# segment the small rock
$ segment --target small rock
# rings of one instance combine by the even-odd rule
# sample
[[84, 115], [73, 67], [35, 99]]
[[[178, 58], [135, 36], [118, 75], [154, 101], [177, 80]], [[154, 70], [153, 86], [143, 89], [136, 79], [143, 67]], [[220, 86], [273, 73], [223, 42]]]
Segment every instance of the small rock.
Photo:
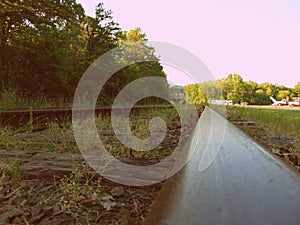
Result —
[[[81, 195], [77, 197], [76, 201], [79, 202], [84, 201], [86, 198], [82, 195]], [[93, 199], [93, 196], [92, 197]]]
[[53, 188], [53, 185], [48, 185], [40, 189], [37, 193], [37, 194], [46, 193]]
[[22, 224], [24, 221], [19, 217], [15, 217], [15, 218], [12, 223], [15, 224]]
[[40, 214], [42, 210], [42, 205], [39, 203], [38, 203], [32, 207], [31, 210], [32, 217], [34, 217]]
[[289, 157], [290, 163], [291, 161], [294, 165], [298, 165], [298, 157], [296, 155], [290, 154]]
[[53, 207], [51, 206], [44, 206], [42, 210], [44, 211], [42, 212], [46, 215], [49, 215], [53, 213]]
[[97, 192], [93, 192], [92, 197], [91, 195], [92, 199], [97, 199], [98, 197], [98, 196]]
[[119, 186], [114, 188], [110, 191], [110, 192], [113, 197], [120, 197], [120, 196], [124, 195], [125, 191], [123, 186]]
[[282, 154], [282, 155], [284, 159], [284, 160], [289, 161], [289, 155], [291, 154], [287, 153], [286, 153]]
[[110, 209], [116, 205], [116, 202], [110, 201], [100, 201], [100, 203], [105, 209], [109, 211], [110, 210], [112, 210]]
[[105, 192], [101, 192], [98, 197], [97, 199], [105, 200], [109, 201], [107, 200], [113, 200], [113, 197], [109, 194]]
[[12, 209], [8, 211], [1, 215], [0, 216], [0, 223], [9, 223], [13, 218], [18, 217], [23, 215], [23, 212], [21, 210], [17, 209]]
[[1, 214], [0, 217], [0, 223], [3, 224], [1, 223], [5, 224], [9, 223], [9, 214], [7, 213], [3, 213], [5, 214]]
[[30, 219], [29, 223], [32, 224], [41, 224], [39, 223], [45, 215], [46, 214], [42, 213]]
[[56, 204], [53, 210], [53, 215], [55, 216], [60, 214], [64, 211], [62, 211], [60, 206], [57, 204]]
[[20, 204], [21, 208], [22, 207], [27, 203], [27, 199], [24, 199]]
[[272, 148], [272, 153], [276, 154], [280, 154], [281, 152], [282, 151], [276, 148]]

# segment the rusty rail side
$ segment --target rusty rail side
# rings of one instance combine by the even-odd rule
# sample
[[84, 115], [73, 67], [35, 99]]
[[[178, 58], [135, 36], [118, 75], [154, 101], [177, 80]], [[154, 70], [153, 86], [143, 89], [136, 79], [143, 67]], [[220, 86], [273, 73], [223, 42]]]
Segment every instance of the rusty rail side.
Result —
[[[204, 172], [199, 172], [199, 161], [201, 161], [202, 153], [206, 146], [197, 146], [196, 152], [189, 163], [179, 172], [165, 183], [146, 218], [146, 225], [217, 225], [221, 224], [236, 225], [242, 224], [249, 225], [251, 224], [300, 225], [300, 177], [298, 173], [278, 159], [270, 154], [233, 125], [228, 123], [226, 129], [224, 139], [219, 153], [211, 165]], [[221, 122], [226, 120], [211, 109], [207, 108], [211, 113], [204, 113], [205, 120], [213, 120]], [[209, 127], [201, 127], [205, 130], [212, 129]], [[202, 133], [195, 133], [195, 135], [201, 137]]]

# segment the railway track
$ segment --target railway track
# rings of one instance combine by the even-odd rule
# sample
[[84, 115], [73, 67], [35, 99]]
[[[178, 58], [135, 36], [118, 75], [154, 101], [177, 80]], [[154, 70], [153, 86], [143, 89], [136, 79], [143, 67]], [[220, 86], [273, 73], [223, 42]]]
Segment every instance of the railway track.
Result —
[[[27, 125], [32, 121], [33, 124], [41, 129], [45, 128], [50, 122], [54, 122], [59, 123], [70, 121], [72, 120], [72, 108], [65, 109], [34, 109], [32, 110], [28, 109], [18, 110], [0, 111], [0, 125], [5, 126], [11, 126], [17, 128], [23, 127]], [[111, 113], [111, 107], [100, 107], [93, 109], [79, 109], [77, 110], [85, 116], [91, 116], [96, 115], [96, 116], [100, 114], [105, 117]], [[137, 106], [133, 108], [132, 107], [132, 111], [137, 111], [145, 109], [154, 108], [166, 108], [171, 106]], [[119, 110], [123, 110], [128, 108], [119, 108]]]
[[[149, 213], [146, 219], [146, 224], [168, 225], [185, 224], [189, 225], [226, 224], [230, 225], [237, 224], [279, 224], [300, 225], [300, 177], [294, 170], [263, 149], [246, 135], [231, 124], [227, 123], [224, 139], [219, 153], [213, 162], [206, 170], [199, 172], [199, 163], [206, 146], [190, 146], [197, 149], [190, 162], [179, 172], [173, 177], [165, 183]], [[216, 126], [225, 122], [225, 119], [215, 112], [207, 108], [202, 115], [206, 121], [215, 120]], [[194, 138], [201, 137], [200, 133], [195, 132]]]
[[[54, 124], [44, 131], [33, 131], [16, 129], [1, 129], [0, 134], [0, 157], [2, 161], [0, 165], [0, 223], [13, 224], [62, 224], [75, 224], [76, 220], [80, 224], [140, 224], [163, 183], [137, 188], [112, 182], [102, 177], [89, 167], [82, 156], [78, 151], [71, 127], [67, 126], [58, 127]], [[177, 146], [181, 128], [180, 119], [176, 114], [163, 109], [161, 113], [169, 113], [168, 130], [164, 141], [150, 158], [137, 156], [130, 150], [122, 148], [116, 141], [115, 133], [107, 126], [98, 128], [99, 135], [105, 146], [119, 152], [116, 158], [124, 163], [137, 166], [148, 166], [159, 162]], [[24, 113], [40, 116], [55, 118], [60, 112], [63, 116], [67, 112], [71, 117], [71, 110], [30, 111]], [[152, 110], [133, 113], [134, 126], [145, 119], [151, 117]], [[13, 116], [17, 121], [21, 119], [24, 111], [18, 113], [14, 111], [6, 115]], [[110, 113], [110, 109], [98, 110], [101, 115]], [[144, 181], [146, 177], [135, 174], [135, 179]], [[87, 115], [93, 115], [94, 111], [81, 111]], [[132, 110], [143, 110], [141, 106]], [[107, 122], [110, 119], [105, 117], [103, 121]], [[133, 126], [133, 130], [138, 128]], [[159, 177], [162, 175], [157, 173]]]
[[[156, 224], [176, 225], [221, 224], [283, 224], [300, 225], [300, 219], [299, 213], [300, 207], [300, 177], [293, 169], [266, 151], [246, 135], [209, 108], [206, 108], [201, 118], [202, 122], [201, 127], [197, 126], [192, 137], [190, 149], [195, 151], [187, 165], [173, 177], [165, 182], [144, 222], [149, 225]], [[71, 161], [68, 155], [58, 157], [49, 153], [32, 155], [37, 161], [28, 160], [28, 164], [22, 164], [21, 171], [25, 177], [43, 177], [46, 173], [39, 169], [47, 163], [47, 173], [50, 177], [57, 172], [63, 176], [71, 171], [73, 160], [80, 163], [82, 159], [79, 155]], [[2, 121], [6, 118], [12, 120], [13, 117], [20, 125], [20, 119], [25, 118], [22, 123], [26, 124], [26, 117], [30, 118], [30, 113], [37, 120], [44, 117], [49, 121], [56, 118], [70, 119], [72, 111], [68, 110], [48, 110], [0, 112]], [[210, 155], [210, 149], [215, 149], [221, 147], [211, 164], [203, 159], [203, 154]], [[20, 158], [29, 159], [30, 153], [17, 152]], [[97, 113], [110, 113], [110, 108], [95, 109]], [[5, 157], [14, 152], [0, 152]], [[195, 140], [200, 138], [201, 141], [197, 145]], [[87, 114], [95, 112], [91, 109]], [[224, 135], [224, 139], [218, 138]]]

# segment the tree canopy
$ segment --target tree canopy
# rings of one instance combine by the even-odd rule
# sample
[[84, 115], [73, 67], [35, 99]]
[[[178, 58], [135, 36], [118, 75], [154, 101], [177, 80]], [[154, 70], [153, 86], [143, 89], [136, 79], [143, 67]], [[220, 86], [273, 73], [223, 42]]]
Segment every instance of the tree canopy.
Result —
[[[278, 85], [269, 83], [265, 83], [259, 84], [253, 81], [244, 81], [241, 75], [237, 74], [230, 74], [225, 78], [214, 81], [205, 82], [200, 84], [191, 84], [186, 86], [185, 89], [193, 101], [195, 103], [199, 104], [203, 103], [207, 103], [211, 100], [220, 98], [233, 101], [233, 103], [241, 103], [246, 102], [250, 104], [261, 105], [267, 105], [272, 103], [270, 96], [274, 97], [278, 100], [284, 99], [288, 97], [291, 99], [295, 97], [300, 97], [300, 82], [293, 88], [286, 87], [282, 85]], [[222, 94], [218, 93], [222, 89]]]
[[[128, 45], [126, 51], [130, 53], [130, 43], [137, 43], [145, 47], [138, 53], [132, 49], [132, 53], [118, 59], [127, 66], [112, 76], [106, 84], [100, 94], [103, 104], [111, 104], [118, 93], [125, 85], [139, 78], [150, 76], [166, 77], [158, 58], [155, 54], [155, 49], [147, 45], [147, 35], [139, 28], [124, 32], [114, 20], [111, 11], [105, 9], [103, 3], [99, 3], [95, 9], [95, 18], [86, 15], [81, 5], [74, 0], [0, 0], [0, 77], [2, 94], [6, 90], [11, 89], [27, 96], [67, 97], [72, 98], [76, 87], [84, 71], [102, 54], [116, 47]], [[185, 89], [194, 103], [206, 103], [213, 99], [219, 99], [222, 94], [223, 98], [238, 103], [247, 102], [251, 104], [270, 104], [270, 95], [279, 100], [287, 97], [291, 99], [300, 95], [300, 81], [292, 88], [269, 83], [259, 84], [253, 81], [244, 81], [240, 74], [229, 74], [226, 78], [199, 84], [186, 85]], [[133, 57], [147, 58], [147, 62], [134, 63]], [[160, 85], [167, 90], [168, 84], [166, 82]]]
[[[74, 0], [2, 0], [0, 3], [0, 73], [2, 89], [12, 88], [17, 89], [20, 93], [32, 96], [39, 95], [72, 97], [78, 82], [85, 70], [100, 56], [104, 53], [118, 46], [127, 42], [137, 42], [146, 43], [147, 39], [145, 34], [139, 28], [129, 31], [122, 31], [117, 22], [114, 21], [111, 11], [105, 9], [103, 3], [99, 3], [95, 9], [96, 15], [92, 17], [85, 15], [84, 8]], [[111, 102], [117, 91], [125, 84], [135, 79], [152, 74], [159, 76], [165, 77], [162, 66], [157, 62], [146, 62], [148, 63], [133, 64], [114, 75], [103, 92], [106, 97], [110, 98], [109, 102]], [[152, 56], [158, 62], [158, 59], [154, 53], [154, 49], [148, 47], [146, 52], [143, 52], [147, 57]]]

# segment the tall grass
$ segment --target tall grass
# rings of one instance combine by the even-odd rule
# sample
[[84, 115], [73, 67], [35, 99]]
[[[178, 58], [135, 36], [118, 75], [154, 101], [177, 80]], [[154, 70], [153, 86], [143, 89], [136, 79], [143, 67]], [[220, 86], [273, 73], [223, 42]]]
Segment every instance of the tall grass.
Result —
[[69, 109], [72, 105], [72, 100], [67, 99], [63, 98], [58, 98], [52, 99], [42, 95], [40, 96], [26, 96], [19, 92], [14, 88], [2, 88], [2, 90], [0, 90], [0, 111], [11, 110], [15, 109], [46, 108], [63, 108], [68, 107]]
[[252, 121], [259, 125], [264, 126], [267, 132], [271, 134], [288, 134], [294, 136], [293, 140], [295, 152], [300, 155], [300, 110], [289, 110], [269, 109], [257, 108], [239, 107], [227, 106], [227, 117], [230, 117], [231, 120], [242, 119], [248, 121]]
[[[63, 97], [59, 97], [51, 98], [41, 94], [42, 95], [29, 96], [25, 95], [17, 90], [15, 87], [7, 88], [2, 87], [0, 90], [0, 111], [10, 110], [17, 109], [31, 109], [29, 108], [38, 109], [61, 108], [72, 108], [73, 104], [73, 98], [71, 97], [67, 98]], [[169, 104], [159, 99], [151, 98], [146, 98], [136, 104], [136, 106], [151, 105], [160, 105], [165, 106]], [[108, 101], [104, 102], [99, 98], [96, 104], [96, 107], [103, 107], [108, 106], [106, 107], [112, 106], [112, 102]], [[80, 102], [83, 106], [90, 107], [90, 103], [87, 96], [82, 96], [82, 102]]]
[[11, 89], [2, 89], [0, 96], [0, 108], [1, 110], [5, 110], [13, 108], [17, 106], [20, 106], [25, 104], [24, 99], [20, 96], [19, 95], [15, 89], [9, 88]]
[[232, 119], [241, 119], [250, 120], [255, 122], [261, 125], [266, 125], [267, 129], [273, 132], [279, 133], [292, 134], [300, 134], [300, 110], [287, 110], [269, 109], [241, 107], [236, 107], [229, 106], [227, 109], [227, 115]]

